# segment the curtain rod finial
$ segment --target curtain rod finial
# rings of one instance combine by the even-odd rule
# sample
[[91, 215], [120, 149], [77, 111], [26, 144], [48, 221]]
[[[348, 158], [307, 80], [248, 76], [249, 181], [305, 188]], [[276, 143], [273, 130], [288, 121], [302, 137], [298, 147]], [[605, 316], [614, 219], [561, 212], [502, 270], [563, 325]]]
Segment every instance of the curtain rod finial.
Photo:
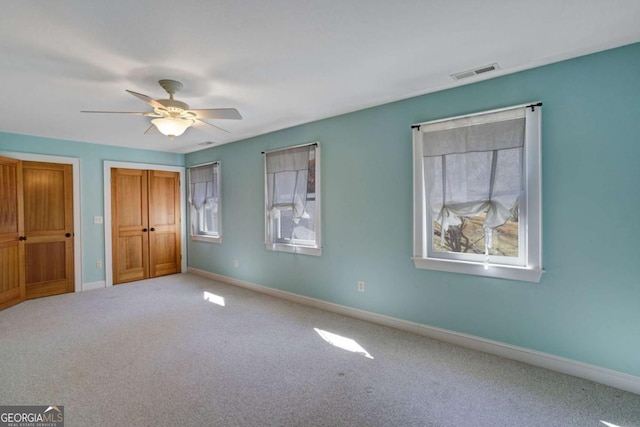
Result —
[[543, 105], [542, 102], [537, 102], [539, 103], [529, 105], [524, 108], [531, 108], [532, 113], [534, 110], [535, 112], [535, 107], [541, 107]]

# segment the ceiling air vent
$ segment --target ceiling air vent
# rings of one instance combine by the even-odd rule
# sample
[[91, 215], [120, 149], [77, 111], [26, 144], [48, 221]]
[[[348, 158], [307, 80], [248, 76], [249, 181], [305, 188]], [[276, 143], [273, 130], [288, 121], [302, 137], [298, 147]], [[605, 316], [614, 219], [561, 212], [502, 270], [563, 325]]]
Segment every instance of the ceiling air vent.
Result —
[[212, 141], [206, 141], [204, 142], [198, 143], [199, 146], [205, 146], [214, 144], [214, 142]]
[[461, 72], [457, 73], [451, 74], [451, 77], [455, 80], [460, 80], [478, 75], [489, 72], [494, 71], [499, 69], [498, 63], [494, 63], [489, 65], [478, 67], [474, 69]]

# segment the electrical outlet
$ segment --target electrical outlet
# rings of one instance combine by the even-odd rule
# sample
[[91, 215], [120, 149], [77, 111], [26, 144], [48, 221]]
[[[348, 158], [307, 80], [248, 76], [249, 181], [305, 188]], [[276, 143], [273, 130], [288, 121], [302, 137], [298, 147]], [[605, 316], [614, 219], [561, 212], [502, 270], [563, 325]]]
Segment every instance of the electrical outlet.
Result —
[[239, 264], [237, 259], [235, 259], [234, 262], [234, 267], [237, 268], [238, 268]]
[[101, 216], [94, 216], [94, 224], [103, 224], [103, 217]]
[[102, 261], [98, 260], [97, 262], [96, 260], [96, 268], [102, 268], [103, 266]]
[[359, 292], [363, 292], [365, 291], [364, 282], [365, 281], [358, 281], [358, 290]]

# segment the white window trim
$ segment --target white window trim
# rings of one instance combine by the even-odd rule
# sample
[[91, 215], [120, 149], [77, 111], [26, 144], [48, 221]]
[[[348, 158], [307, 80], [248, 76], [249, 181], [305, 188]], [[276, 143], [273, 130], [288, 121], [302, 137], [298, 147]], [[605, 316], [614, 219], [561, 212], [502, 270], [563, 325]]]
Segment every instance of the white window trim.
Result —
[[[321, 151], [319, 141], [308, 143], [263, 152], [264, 170], [264, 226], [265, 232], [264, 239], [266, 250], [315, 256], [321, 256], [322, 252], [321, 234], [321, 213], [322, 209], [321, 198]], [[315, 220], [316, 234], [315, 245], [311, 246], [303, 243], [308, 241], [297, 240], [300, 243], [270, 243], [268, 234], [269, 224], [269, 219], [267, 215], [268, 205], [267, 166], [266, 160], [267, 154], [299, 147], [309, 146], [315, 144], [315, 195], [316, 207]]]
[[193, 229], [191, 225], [191, 204], [188, 202], [189, 218], [189, 227], [190, 239], [193, 241], [197, 241], [220, 244], [222, 243], [222, 216], [221, 203], [222, 199], [221, 188], [221, 161], [216, 161], [194, 165], [192, 165], [187, 167], [188, 185], [188, 196], [190, 199], [191, 183], [191, 175], [188, 169], [204, 166], [217, 164], [217, 181], [218, 207], [219, 212], [218, 217], [218, 228], [219, 232], [218, 235], [203, 235], [193, 234]]
[[429, 229], [427, 222], [430, 217], [424, 190], [424, 174], [423, 145], [419, 133], [419, 126], [462, 118], [526, 107], [534, 104], [539, 116], [541, 112], [540, 103], [536, 102], [531, 104], [526, 104], [467, 115], [420, 123], [413, 126], [413, 144], [414, 210], [413, 214], [414, 230], [414, 254], [412, 258], [416, 268], [458, 273], [539, 283], [543, 272], [542, 265], [542, 222], [541, 147], [541, 117], [537, 120], [526, 120], [525, 139], [525, 169], [526, 185], [524, 201], [526, 205], [522, 226], [526, 227], [525, 260], [525, 267], [488, 263], [488, 269], [484, 262], [438, 258], [429, 258], [427, 247], [430, 236], [426, 236]]

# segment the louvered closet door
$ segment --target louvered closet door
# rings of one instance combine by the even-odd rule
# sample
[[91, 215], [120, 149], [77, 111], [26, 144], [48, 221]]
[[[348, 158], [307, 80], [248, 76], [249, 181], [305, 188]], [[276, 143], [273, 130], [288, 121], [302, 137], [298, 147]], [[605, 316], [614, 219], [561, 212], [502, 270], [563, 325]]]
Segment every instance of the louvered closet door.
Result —
[[74, 291], [73, 184], [71, 165], [39, 162], [23, 161], [24, 228], [25, 242], [25, 286], [27, 299], [55, 295]]
[[112, 201], [112, 228], [113, 272], [114, 284], [122, 283], [181, 272], [180, 224], [180, 192], [179, 173], [149, 170], [121, 169], [112, 169], [111, 195]]
[[22, 162], [18, 160], [0, 157], [0, 284], [0, 309], [14, 305], [24, 300], [25, 296], [24, 267], [24, 241], [19, 238], [23, 235], [22, 168]]

